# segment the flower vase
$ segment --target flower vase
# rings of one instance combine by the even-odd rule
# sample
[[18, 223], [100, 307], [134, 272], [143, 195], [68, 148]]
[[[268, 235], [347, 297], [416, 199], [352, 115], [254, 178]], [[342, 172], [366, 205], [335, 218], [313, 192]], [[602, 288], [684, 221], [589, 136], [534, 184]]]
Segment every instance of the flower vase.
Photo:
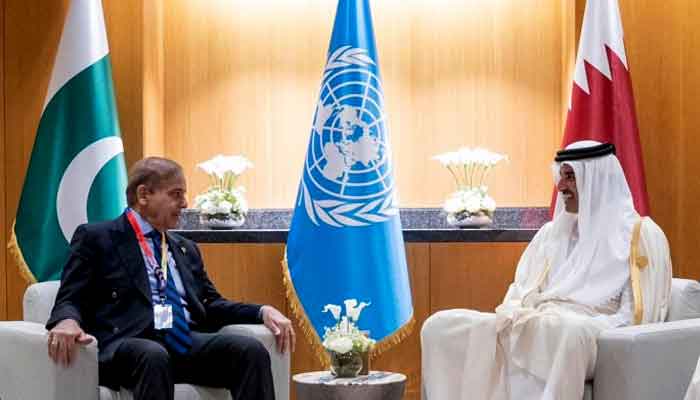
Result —
[[360, 352], [361, 357], [362, 361], [362, 367], [358, 375], [365, 375], [365, 376], [369, 374], [369, 364], [370, 366], [369, 359], [369, 349], [368, 351]]
[[479, 212], [472, 213], [464, 211], [457, 213], [447, 213], [447, 222], [449, 225], [461, 228], [480, 228], [488, 226], [493, 223], [492, 219], [487, 213], [482, 210], [478, 211]]
[[328, 350], [331, 361], [331, 365], [330, 370], [331, 374], [338, 378], [353, 378], [358, 376], [363, 367], [362, 353], [355, 351], [351, 351], [344, 353], [340, 353]]
[[238, 227], [244, 224], [245, 220], [245, 216], [242, 214], [206, 214], [202, 213], [200, 216], [200, 221], [203, 226], [210, 229], [220, 230], [231, 229]]

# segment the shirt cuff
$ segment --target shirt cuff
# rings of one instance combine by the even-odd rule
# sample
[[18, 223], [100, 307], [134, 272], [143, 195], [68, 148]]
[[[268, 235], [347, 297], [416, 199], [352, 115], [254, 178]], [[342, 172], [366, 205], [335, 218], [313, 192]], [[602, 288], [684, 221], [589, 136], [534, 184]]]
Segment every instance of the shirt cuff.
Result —
[[261, 305], [258, 312], [257, 317], [259, 323], [263, 323], [263, 306], [265, 305]]

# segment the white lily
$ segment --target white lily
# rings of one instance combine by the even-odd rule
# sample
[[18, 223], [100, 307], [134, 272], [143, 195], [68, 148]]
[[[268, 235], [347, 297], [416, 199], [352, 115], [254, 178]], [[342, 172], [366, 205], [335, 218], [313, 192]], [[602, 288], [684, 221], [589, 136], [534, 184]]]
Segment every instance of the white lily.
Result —
[[339, 324], [338, 331], [343, 334], [348, 334], [350, 326], [348, 320], [346, 316], [343, 316]]
[[462, 147], [454, 152], [447, 152], [432, 157], [448, 169], [455, 181], [458, 190], [451, 195], [443, 205], [443, 209], [450, 214], [455, 214], [464, 211], [475, 213], [482, 210], [492, 213], [496, 207], [495, 201], [487, 195], [488, 187], [484, 184], [491, 169], [500, 162], [509, 160], [506, 155], [493, 152], [479, 147], [474, 148]]
[[202, 170], [210, 176], [212, 184], [205, 193], [198, 195], [195, 199], [195, 206], [205, 214], [247, 214], [248, 210], [248, 206], [245, 196], [245, 189], [241, 186], [236, 186], [236, 180], [247, 169], [252, 168], [253, 164], [245, 157], [238, 155], [215, 155], [217, 156], [196, 165]]
[[363, 302], [358, 305], [357, 299], [346, 299], [344, 302], [346, 310], [346, 315], [351, 319], [356, 322], [359, 318], [359, 316], [363, 308], [370, 304]]
[[349, 314], [354, 308], [358, 303], [357, 299], [351, 298], [352, 299], [348, 299], [344, 300], [345, 310], [346, 310], [346, 314]]
[[458, 163], [459, 161], [459, 153], [457, 152], [445, 152], [447, 153], [438, 154], [432, 158], [438, 161], [442, 164], [442, 165], [447, 167]]
[[344, 353], [350, 351], [368, 351], [374, 345], [375, 341], [366, 336], [356, 325], [362, 310], [370, 304], [369, 302], [358, 302], [357, 299], [344, 299], [345, 311], [345, 315], [341, 315], [341, 306], [333, 304], [326, 304], [321, 312], [331, 312], [337, 323], [332, 328], [324, 327], [323, 345], [326, 349], [340, 353]]
[[341, 306], [332, 304], [326, 304], [322, 312], [326, 312], [330, 311], [336, 321], [340, 320]]
[[246, 170], [253, 167], [253, 164], [245, 157], [238, 155], [225, 156], [223, 155], [217, 155], [209, 160], [198, 164], [197, 166], [209, 175], [213, 175], [222, 180], [228, 172], [236, 176], [241, 175]]

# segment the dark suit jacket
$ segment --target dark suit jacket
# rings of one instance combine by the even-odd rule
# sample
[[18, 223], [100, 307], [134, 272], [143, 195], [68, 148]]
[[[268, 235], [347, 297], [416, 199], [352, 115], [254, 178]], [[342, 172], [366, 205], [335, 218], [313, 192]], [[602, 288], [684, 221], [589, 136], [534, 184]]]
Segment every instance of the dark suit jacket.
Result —
[[[114, 220], [100, 223], [80, 225], [72, 238], [70, 255], [62, 273], [61, 284], [52, 313], [46, 325], [46, 329], [52, 329], [59, 321], [70, 318], [77, 321], [84, 330], [98, 339], [100, 361], [109, 361], [119, 344], [126, 338], [146, 335], [153, 330], [153, 306], [146, 268], [140, 248], [134, 232], [125, 215]], [[225, 325], [240, 323], [260, 323], [258, 317], [260, 306], [228, 301], [219, 294], [208, 277], [203, 265], [198, 247], [192, 242], [175, 234], [167, 233], [167, 239], [183, 283], [193, 326], [197, 331], [214, 331]]]

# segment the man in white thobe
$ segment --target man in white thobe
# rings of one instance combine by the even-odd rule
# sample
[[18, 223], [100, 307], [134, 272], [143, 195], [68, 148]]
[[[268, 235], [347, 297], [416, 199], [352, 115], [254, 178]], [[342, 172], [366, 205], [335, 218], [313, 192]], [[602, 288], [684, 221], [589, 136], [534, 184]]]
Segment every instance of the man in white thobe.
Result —
[[524, 252], [517, 267], [515, 278], [496, 313], [483, 313], [464, 309], [441, 311], [428, 318], [421, 331], [424, 400], [530, 400], [577, 400], [583, 397], [585, 380], [592, 378], [597, 354], [597, 338], [601, 330], [633, 324], [659, 321], [665, 318], [671, 282], [671, 267], [667, 241], [661, 229], [648, 217], [641, 218], [635, 211], [631, 194], [613, 145], [590, 141], [575, 142], [558, 153], [553, 166], [558, 192], [553, 220], [541, 228]]

